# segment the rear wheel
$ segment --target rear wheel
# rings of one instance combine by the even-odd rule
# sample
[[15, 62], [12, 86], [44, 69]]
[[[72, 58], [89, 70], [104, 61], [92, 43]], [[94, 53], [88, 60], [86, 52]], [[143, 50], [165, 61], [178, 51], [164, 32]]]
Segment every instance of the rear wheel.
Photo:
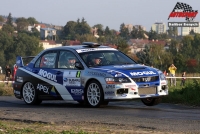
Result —
[[98, 81], [94, 80], [93, 80], [88, 84], [86, 94], [87, 103], [92, 107], [99, 107], [101, 105], [103, 98], [103, 91], [101, 87], [101, 86]]
[[22, 89], [22, 95], [24, 100], [26, 104], [31, 105], [37, 105], [41, 103], [43, 101], [38, 99], [36, 90], [31, 82], [26, 82], [28, 83], [25, 83]]
[[159, 104], [161, 102], [162, 98], [144, 98], [140, 100], [144, 103], [142, 104], [145, 104], [147, 106], [153, 106]]

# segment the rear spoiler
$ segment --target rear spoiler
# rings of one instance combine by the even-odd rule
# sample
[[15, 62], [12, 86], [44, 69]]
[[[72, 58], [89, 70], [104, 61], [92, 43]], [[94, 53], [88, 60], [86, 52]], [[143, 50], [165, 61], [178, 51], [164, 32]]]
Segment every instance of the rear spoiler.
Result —
[[17, 56], [16, 59], [16, 65], [19, 67], [23, 67], [24, 65], [24, 61], [23, 63], [24, 59], [28, 59], [32, 60], [35, 56], [29, 56], [25, 57]]

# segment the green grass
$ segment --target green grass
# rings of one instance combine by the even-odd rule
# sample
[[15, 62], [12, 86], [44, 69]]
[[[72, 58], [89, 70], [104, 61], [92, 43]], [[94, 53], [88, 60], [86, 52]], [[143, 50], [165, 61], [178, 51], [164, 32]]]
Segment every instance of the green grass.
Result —
[[170, 87], [169, 85], [169, 95], [165, 97], [164, 97], [162, 102], [171, 103], [177, 103], [193, 106], [200, 106], [200, 80], [196, 79], [189, 79], [191, 80], [187, 80], [185, 86], [180, 86], [180, 81], [177, 81], [177, 86], [174, 86]]
[[13, 92], [13, 90], [12, 83], [9, 83], [7, 84], [3, 82], [1, 83], [0, 84], [0, 96], [10, 96], [14, 95]]

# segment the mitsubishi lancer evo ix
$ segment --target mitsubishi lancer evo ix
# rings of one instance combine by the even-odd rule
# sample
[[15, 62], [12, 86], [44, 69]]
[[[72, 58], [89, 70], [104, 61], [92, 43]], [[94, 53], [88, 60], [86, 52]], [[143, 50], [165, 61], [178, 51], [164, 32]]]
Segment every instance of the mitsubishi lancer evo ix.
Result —
[[23, 58], [17, 55], [16, 64], [18, 67], [14, 80], [13, 86], [14, 90], [14, 94], [16, 98], [23, 99], [26, 104], [39, 104], [44, 100], [70, 100], [76, 101], [82, 104], [86, 104], [92, 107], [98, 107], [101, 105], [106, 105], [111, 101], [118, 101], [125, 100], [140, 99], [145, 105], [150, 106], [156, 105], [160, 102], [162, 97], [168, 95], [168, 90], [167, 81], [163, 73], [158, 69], [143, 65], [137, 63], [126, 55], [116, 49], [90, 42], [85, 42], [81, 45], [71, 46], [63, 46], [44, 50], [36, 56], [26, 65], [23, 64]]

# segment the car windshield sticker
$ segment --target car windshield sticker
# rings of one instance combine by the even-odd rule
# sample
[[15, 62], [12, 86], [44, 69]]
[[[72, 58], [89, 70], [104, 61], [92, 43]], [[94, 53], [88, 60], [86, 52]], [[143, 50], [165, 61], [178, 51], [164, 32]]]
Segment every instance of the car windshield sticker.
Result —
[[129, 73], [133, 76], [143, 75], [147, 75], [156, 74], [155, 72], [151, 71], [143, 71], [141, 72], [131, 72]]
[[93, 51], [106, 50], [113, 50], [118, 51], [116, 49], [112, 48], [90, 48], [86, 49], [82, 49], [76, 50], [78, 53], [89, 52], [89, 51]]

